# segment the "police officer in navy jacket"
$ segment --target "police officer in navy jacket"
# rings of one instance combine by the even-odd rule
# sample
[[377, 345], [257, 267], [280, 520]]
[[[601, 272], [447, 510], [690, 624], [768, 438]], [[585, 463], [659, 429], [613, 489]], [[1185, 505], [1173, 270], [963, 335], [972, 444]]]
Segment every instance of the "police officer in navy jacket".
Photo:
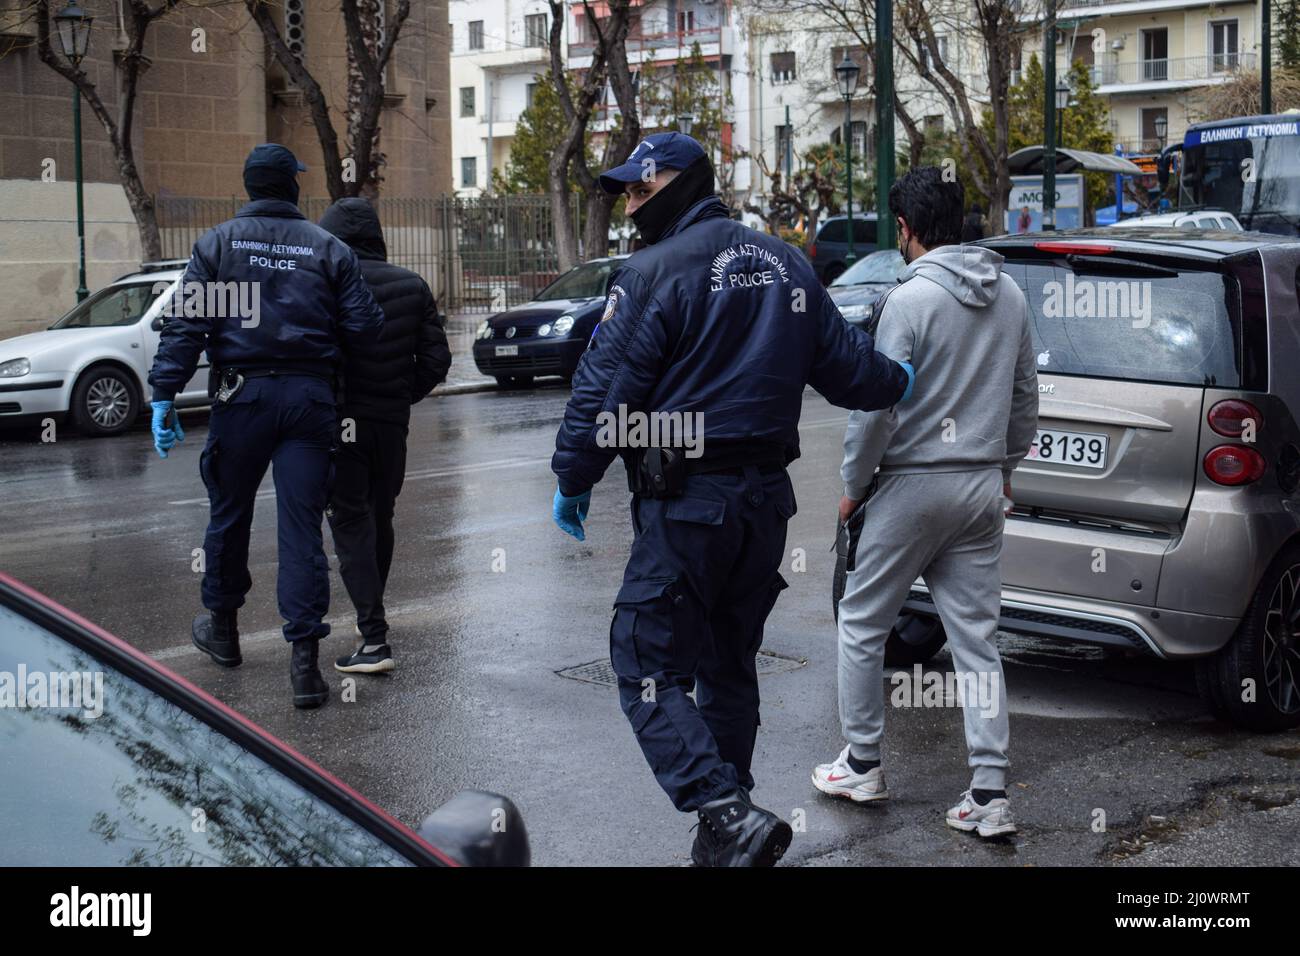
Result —
[[628, 471], [635, 536], [615, 608], [609, 641], [623, 709], [658, 781], [679, 810], [698, 812], [700, 823], [691, 856], [697, 865], [772, 866], [793, 836], [789, 824], [752, 803], [750, 765], [759, 720], [756, 666], [765, 621], [785, 583], [778, 569], [784, 557], [786, 526], [797, 505], [785, 466], [798, 455], [798, 425], [806, 384], [839, 406], [867, 410], [891, 406], [910, 392], [913, 370], [876, 352], [871, 337], [844, 322], [804, 257], [783, 241], [735, 222], [715, 194], [713, 167], [698, 141], [672, 131], [643, 139], [626, 163], [600, 176], [603, 189], [627, 194], [627, 210], [646, 244], [613, 275], [604, 314], [577, 369], [552, 463], [558, 482], [552, 514], [560, 528], [582, 540], [592, 488], [620, 455]]

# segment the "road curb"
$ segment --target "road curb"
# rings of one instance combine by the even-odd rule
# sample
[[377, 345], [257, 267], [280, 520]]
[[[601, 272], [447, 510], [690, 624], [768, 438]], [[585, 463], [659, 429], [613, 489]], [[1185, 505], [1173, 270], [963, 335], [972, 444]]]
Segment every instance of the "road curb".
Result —
[[493, 380], [487, 380], [480, 382], [463, 383], [451, 385], [440, 385], [434, 390], [433, 395], [449, 395], [462, 394], [494, 390], [498, 388], [497, 383]]

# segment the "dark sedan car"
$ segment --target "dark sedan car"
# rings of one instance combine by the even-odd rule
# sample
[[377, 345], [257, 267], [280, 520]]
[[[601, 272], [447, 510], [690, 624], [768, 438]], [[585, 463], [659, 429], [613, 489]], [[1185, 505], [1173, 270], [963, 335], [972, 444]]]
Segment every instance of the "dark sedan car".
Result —
[[[806, 253], [819, 279], [826, 285], [830, 284], [850, 265], [846, 260], [848, 250], [849, 228], [848, 216], [834, 216], [823, 221], [819, 226], [816, 234], [806, 247]], [[855, 257], [860, 258], [877, 250], [877, 215], [873, 212], [854, 214], [852, 232]]]
[[854, 325], [863, 326], [870, 316], [872, 307], [879, 296], [896, 282], [905, 265], [901, 254], [896, 250], [881, 250], [869, 254], [857, 260], [834, 280], [828, 288], [827, 292], [845, 320]]
[[602, 313], [609, 277], [628, 256], [624, 255], [591, 260], [574, 267], [543, 289], [533, 300], [489, 317], [479, 327], [473, 349], [475, 364], [481, 373], [495, 378], [502, 387], [529, 387], [537, 376], [571, 377]]
[[527, 865], [529, 846], [519, 813], [509, 799], [480, 791], [462, 791], [428, 817], [416, 833], [241, 715], [128, 644], [0, 572], [0, 779], [0, 866], [386, 866]]

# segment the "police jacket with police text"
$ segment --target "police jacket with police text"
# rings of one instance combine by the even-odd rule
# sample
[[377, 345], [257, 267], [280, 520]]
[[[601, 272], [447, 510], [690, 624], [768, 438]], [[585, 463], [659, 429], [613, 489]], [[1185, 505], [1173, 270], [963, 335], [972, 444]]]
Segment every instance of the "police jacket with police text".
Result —
[[902, 398], [909, 378], [901, 366], [875, 350], [872, 336], [846, 323], [817, 279], [806, 257], [777, 237], [755, 231], [729, 218], [726, 207], [714, 196], [692, 205], [658, 242], [634, 254], [612, 277], [604, 313], [577, 368], [552, 462], [562, 493], [572, 496], [592, 488], [622, 449], [611, 446], [599, 424], [625, 412], [700, 413], [706, 456], [710, 441], [758, 440], [783, 444], [788, 460], [798, 456], [798, 426], [804, 387], [810, 384], [835, 405], [864, 411], [889, 407]]
[[264, 198], [246, 203], [233, 218], [211, 229], [197, 240], [161, 333], [159, 346], [149, 378], [156, 400], [170, 400], [193, 376], [201, 352], [206, 348], [212, 368], [272, 368], [303, 371], [332, 378], [341, 359], [341, 349], [374, 341], [382, 328], [383, 314], [364, 280], [355, 254], [345, 243], [305, 218], [292, 202]]

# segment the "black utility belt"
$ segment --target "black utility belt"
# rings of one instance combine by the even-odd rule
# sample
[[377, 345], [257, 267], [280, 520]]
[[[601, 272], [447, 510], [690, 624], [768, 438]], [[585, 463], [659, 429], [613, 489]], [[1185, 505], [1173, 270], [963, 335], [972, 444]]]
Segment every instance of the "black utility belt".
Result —
[[687, 478], [692, 475], [719, 474], [741, 475], [748, 465], [765, 474], [785, 470], [785, 459], [768, 447], [752, 450], [729, 448], [722, 454], [693, 458], [687, 457], [683, 449], [651, 447], [637, 450], [625, 457], [629, 490], [635, 495], [657, 499], [678, 497], [684, 492]]
[[307, 369], [289, 367], [273, 368], [255, 367], [257, 368], [231, 368], [220, 371], [222, 375], [229, 373], [236, 374], [246, 379], [273, 376], [307, 376], [316, 378], [333, 383], [333, 375]]
[[217, 387], [214, 397], [216, 402], [220, 404], [228, 403], [242, 388], [246, 380], [255, 378], [281, 376], [305, 376], [320, 379], [334, 386], [334, 376], [307, 369], [259, 367], [246, 369], [228, 367], [220, 369], [217, 373]]

